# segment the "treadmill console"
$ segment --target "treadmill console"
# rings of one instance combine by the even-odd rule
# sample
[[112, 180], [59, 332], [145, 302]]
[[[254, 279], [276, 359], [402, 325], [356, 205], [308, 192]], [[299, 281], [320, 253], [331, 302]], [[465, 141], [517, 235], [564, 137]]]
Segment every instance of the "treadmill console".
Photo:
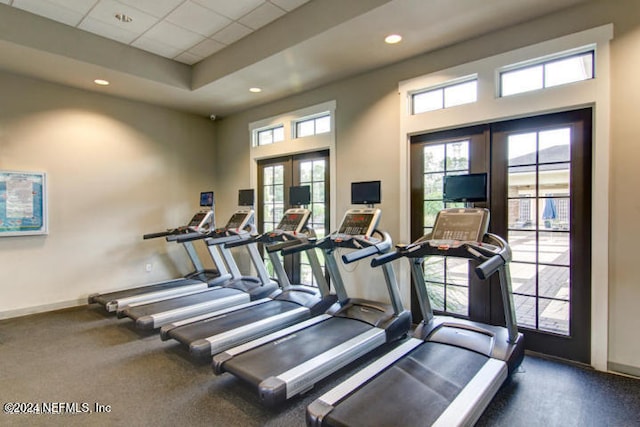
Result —
[[431, 240], [436, 244], [440, 244], [444, 242], [481, 242], [488, 230], [489, 218], [489, 210], [482, 208], [453, 208], [440, 211], [437, 216], [431, 235]]
[[310, 211], [307, 209], [303, 209], [288, 209], [284, 214], [280, 222], [276, 228], [278, 230], [286, 232], [300, 232], [306, 225], [310, 216]]
[[250, 223], [253, 218], [254, 212], [253, 210], [241, 210], [235, 212], [226, 224], [225, 229], [243, 229]]
[[213, 211], [201, 211], [195, 214], [191, 219], [187, 227], [193, 231], [204, 232], [208, 231], [213, 225]]
[[381, 212], [380, 209], [368, 208], [366, 209], [350, 209], [345, 214], [338, 230], [338, 235], [345, 235], [370, 237], [377, 226], [379, 221]]

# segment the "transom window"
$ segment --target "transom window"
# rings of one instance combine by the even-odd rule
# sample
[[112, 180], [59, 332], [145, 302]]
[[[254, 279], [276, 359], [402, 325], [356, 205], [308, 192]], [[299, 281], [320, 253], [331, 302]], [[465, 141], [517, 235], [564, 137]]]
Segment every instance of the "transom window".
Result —
[[281, 125], [274, 127], [255, 131], [255, 146], [262, 146], [272, 144], [272, 143], [284, 141], [284, 127]]
[[577, 54], [573, 54], [545, 61], [540, 61], [536, 63], [507, 70], [500, 73], [500, 86], [501, 96], [507, 96], [566, 84], [591, 79], [594, 77], [594, 50]]
[[413, 114], [418, 114], [430, 111], [476, 102], [477, 100], [477, 79], [449, 84], [417, 93], [412, 96], [412, 108]]
[[331, 117], [329, 113], [324, 114], [324, 115], [295, 122], [295, 136], [298, 138], [320, 134], [330, 132], [331, 128]]

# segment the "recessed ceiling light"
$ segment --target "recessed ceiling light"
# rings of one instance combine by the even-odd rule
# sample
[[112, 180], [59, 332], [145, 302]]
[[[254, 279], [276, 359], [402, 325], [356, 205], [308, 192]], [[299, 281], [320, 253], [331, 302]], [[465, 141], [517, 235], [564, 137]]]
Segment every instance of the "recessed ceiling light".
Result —
[[103, 86], [106, 86], [110, 84], [110, 82], [106, 80], [102, 79], [95, 79], [94, 82], [95, 84]]
[[126, 23], [132, 22], [133, 18], [123, 13], [116, 13], [115, 16], [116, 19], [121, 22]]
[[248, 90], [253, 93], [258, 93], [262, 91], [262, 89], [257, 87], [253, 87]]
[[387, 44], [394, 44], [398, 43], [402, 40], [402, 36], [397, 34], [392, 34], [390, 35], [389, 35], [384, 39]]

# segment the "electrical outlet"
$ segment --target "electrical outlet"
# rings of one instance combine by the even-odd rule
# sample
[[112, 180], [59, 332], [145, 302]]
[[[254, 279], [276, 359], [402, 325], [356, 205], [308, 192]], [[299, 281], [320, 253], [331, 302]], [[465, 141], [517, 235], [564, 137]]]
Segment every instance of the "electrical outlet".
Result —
[[152, 270], [152, 265], [151, 263], [147, 263], [145, 267], [146, 271], [147, 272], [151, 272]]

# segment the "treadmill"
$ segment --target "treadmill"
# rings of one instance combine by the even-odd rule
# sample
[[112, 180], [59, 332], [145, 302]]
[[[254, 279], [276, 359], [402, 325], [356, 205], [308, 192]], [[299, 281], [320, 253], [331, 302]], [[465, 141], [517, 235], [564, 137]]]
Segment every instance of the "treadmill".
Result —
[[[232, 274], [232, 279], [217, 286], [192, 294], [147, 304], [131, 304], [116, 312], [119, 318], [128, 317], [134, 320], [137, 328], [147, 330], [156, 329], [166, 324], [233, 306], [247, 303], [253, 300], [264, 298], [278, 289], [277, 283], [270, 279], [255, 244], [245, 245], [258, 277], [241, 277], [230, 250], [221, 248], [221, 252]], [[247, 229], [251, 229], [254, 215], [253, 209], [240, 209], [233, 214], [226, 227], [214, 230], [208, 234], [205, 241], [209, 246], [222, 245], [226, 243], [252, 237]], [[177, 239], [199, 239], [203, 236], [189, 236]]]
[[352, 298], [347, 295], [335, 256], [336, 249], [341, 248], [357, 249], [342, 255], [343, 263], [350, 263], [373, 255], [387, 252], [392, 244], [389, 234], [375, 229], [381, 213], [378, 208], [349, 209], [345, 214], [338, 231], [318, 241], [316, 246], [323, 249], [327, 268], [339, 301], [325, 313], [266, 336], [220, 353], [213, 357], [213, 370], [217, 375], [229, 372], [251, 385], [258, 393], [260, 401], [268, 405], [276, 405], [312, 388], [315, 383], [384, 344], [404, 337], [409, 330], [411, 322], [410, 313], [403, 309], [396, 282], [389, 264], [381, 266], [392, 304]]
[[[210, 286], [225, 282], [232, 278], [228, 272], [216, 248], [208, 248], [216, 269], [205, 269], [191, 241], [180, 241], [194, 267], [194, 271], [181, 278], [162, 281], [138, 287], [104, 293], [96, 293], [88, 296], [88, 304], [97, 303], [103, 305], [108, 312], [114, 312], [131, 304], [144, 302], [148, 303], [190, 294], [204, 290]], [[161, 232], [143, 235], [144, 240], [165, 237], [168, 242], [177, 242], [179, 237], [192, 234], [203, 235], [211, 230], [214, 224], [213, 197], [213, 192], [201, 192], [200, 197], [200, 206], [204, 208], [195, 214], [187, 225]]]
[[[406, 257], [410, 260], [414, 287], [420, 299], [420, 306], [424, 319], [411, 338], [313, 402], [307, 408], [307, 426], [380, 426], [391, 425], [414, 426], [470, 426], [476, 422], [502, 384], [521, 362], [524, 355], [524, 342], [522, 334], [518, 333], [512, 296], [509, 266], [511, 251], [506, 241], [497, 235], [488, 233], [489, 210], [476, 208], [453, 208], [440, 211], [431, 232], [411, 244], [397, 247], [396, 251], [374, 259], [371, 265], [384, 265], [397, 258]], [[506, 327], [494, 326], [452, 317], [434, 317], [429, 300], [422, 269], [423, 259], [430, 256], [447, 256], [464, 258], [478, 262], [475, 272], [482, 281], [498, 271], [506, 323]]]
[[260, 337], [323, 313], [329, 309], [337, 300], [336, 295], [331, 295], [314, 247], [307, 247], [306, 253], [318, 286], [292, 285], [287, 276], [278, 255], [282, 248], [300, 245], [315, 237], [314, 230], [304, 227], [311, 213], [308, 209], [293, 208], [287, 210], [276, 229], [257, 237], [255, 241], [264, 243], [269, 256], [279, 278], [281, 290], [267, 298], [246, 304], [241, 309], [236, 307], [209, 314], [208, 318], [194, 322], [190, 319], [165, 325], [161, 329], [161, 339], [166, 340], [172, 338], [188, 346], [191, 354], [196, 357], [206, 358], [235, 346]]

